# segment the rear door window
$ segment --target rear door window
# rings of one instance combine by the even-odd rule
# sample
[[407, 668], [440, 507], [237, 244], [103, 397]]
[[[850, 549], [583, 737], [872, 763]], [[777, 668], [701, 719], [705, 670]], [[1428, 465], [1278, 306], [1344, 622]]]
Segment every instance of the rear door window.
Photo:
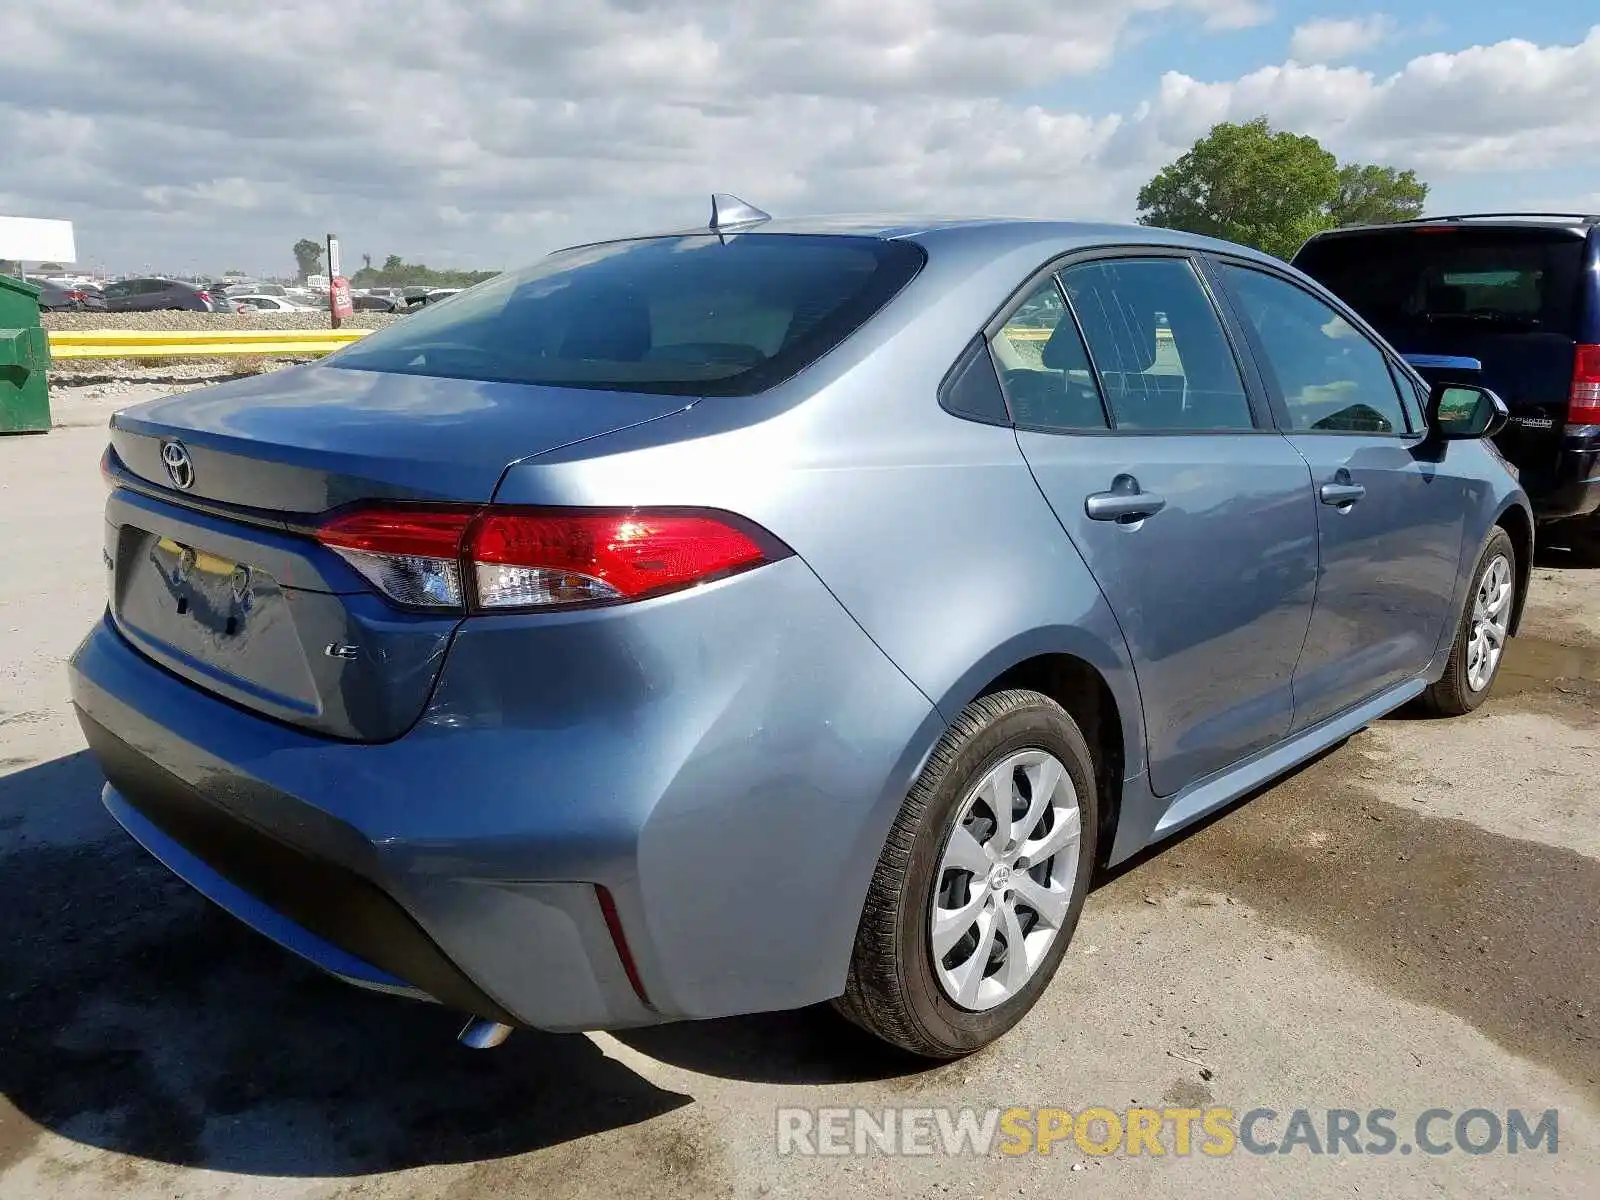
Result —
[[1307, 244], [1296, 257], [1294, 264], [1312, 275], [1357, 311], [1391, 341], [1401, 341], [1421, 328], [1499, 332], [1539, 331], [1572, 337], [1575, 331], [1585, 240], [1568, 228], [1476, 228], [1464, 225], [1423, 226], [1326, 237]]
[[749, 395], [787, 378], [828, 352], [883, 306], [921, 268], [924, 252], [913, 243], [864, 237], [749, 233], [727, 237], [700, 235], [611, 243], [560, 252], [523, 271], [506, 273], [366, 338], [326, 361], [337, 367], [535, 384], [683, 395]]
[[1060, 280], [1082, 327], [1110, 413], [1118, 431], [1222, 431], [1254, 429], [1253, 415], [1234, 357], [1215, 310], [1191, 263], [1181, 258], [1110, 259], [1073, 266], [1061, 271]]

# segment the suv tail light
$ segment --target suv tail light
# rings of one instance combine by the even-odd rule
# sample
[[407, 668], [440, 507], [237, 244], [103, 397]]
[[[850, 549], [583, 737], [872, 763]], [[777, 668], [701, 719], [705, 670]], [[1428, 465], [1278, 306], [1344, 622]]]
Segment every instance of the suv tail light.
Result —
[[1569, 424], [1600, 424], [1600, 344], [1579, 344], [1576, 349], [1567, 420]]
[[622, 510], [429, 507], [361, 506], [338, 515], [313, 531], [318, 541], [336, 551], [389, 600], [407, 608], [486, 611], [538, 610], [626, 602], [680, 590], [787, 557], [792, 552], [764, 530], [732, 514], [708, 510]]

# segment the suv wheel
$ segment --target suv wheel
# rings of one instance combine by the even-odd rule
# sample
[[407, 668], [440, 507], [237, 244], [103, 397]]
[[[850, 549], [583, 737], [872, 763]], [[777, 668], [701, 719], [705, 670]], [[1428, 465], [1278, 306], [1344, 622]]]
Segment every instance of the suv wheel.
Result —
[[1098, 824], [1094, 765], [1082, 732], [1062, 707], [1038, 692], [1013, 690], [987, 695], [969, 705], [947, 731], [902, 806], [871, 882], [844, 994], [834, 1005], [849, 1019], [885, 1040], [917, 1055], [945, 1059], [971, 1053], [999, 1037], [1027, 1013], [1052, 978], [1080, 917], [1094, 863]]
[[1516, 553], [1507, 531], [1496, 526], [1480, 556], [1443, 677], [1424, 692], [1423, 704], [1438, 716], [1461, 716], [1478, 708], [1486, 698], [1496, 676], [1508, 637], [1516, 590]]

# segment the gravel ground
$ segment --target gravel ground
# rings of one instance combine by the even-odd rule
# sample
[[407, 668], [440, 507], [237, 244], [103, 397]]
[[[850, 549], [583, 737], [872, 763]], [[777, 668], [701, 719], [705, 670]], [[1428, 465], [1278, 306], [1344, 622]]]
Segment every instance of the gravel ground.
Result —
[[[179, 311], [140, 313], [99, 313], [59, 312], [41, 314], [41, 322], [47, 330], [98, 330], [102, 329], [159, 330], [260, 329], [328, 329], [332, 326], [328, 314], [322, 312], [229, 314]], [[376, 329], [400, 319], [404, 315], [374, 312], [357, 312], [345, 323], [346, 327]]]
[[[457, 1049], [450, 1014], [332, 983], [207, 906], [117, 830], [96, 800], [100, 781], [67, 705], [63, 661], [102, 609], [100, 428], [0, 439], [0, 544], [12, 569], [0, 573], [0, 1193], [6, 1200], [223, 1198], [736, 1197], [1186, 1197], [1594, 1197], [1600, 1194], [1600, 703], [1600, 571], [1552, 549], [1538, 563], [1527, 619], [1485, 707], [1461, 721], [1388, 718], [1214, 821], [1099, 883], [1062, 969], [1035, 1012], [998, 1045], [966, 1061], [932, 1069], [895, 1057], [818, 1010], [604, 1035], [558, 1037], [523, 1031], [489, 1054]], [[1396, 1109], [1403, 1134], [1424, 1109], [1559, 1110], [1558, 1152], [1490, 1153], [1089, 1157], [1068, 1139], [1049, 1155], [814, 1158], [777, 1153], [778, 1106], [1213, 1106], [1235, 1109]], [[117, 397], [73, 395], [67, 407], [99, 426]]]

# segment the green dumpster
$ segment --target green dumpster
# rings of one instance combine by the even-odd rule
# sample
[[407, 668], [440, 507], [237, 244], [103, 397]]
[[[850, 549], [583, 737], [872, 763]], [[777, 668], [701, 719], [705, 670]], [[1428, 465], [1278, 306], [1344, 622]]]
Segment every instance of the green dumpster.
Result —
[[51, 424], [46, 371], [50, 361], [48, 336], [39, 323], [38, 288], [23, 280], [0, 274], [0, 434], [49, 431]]

